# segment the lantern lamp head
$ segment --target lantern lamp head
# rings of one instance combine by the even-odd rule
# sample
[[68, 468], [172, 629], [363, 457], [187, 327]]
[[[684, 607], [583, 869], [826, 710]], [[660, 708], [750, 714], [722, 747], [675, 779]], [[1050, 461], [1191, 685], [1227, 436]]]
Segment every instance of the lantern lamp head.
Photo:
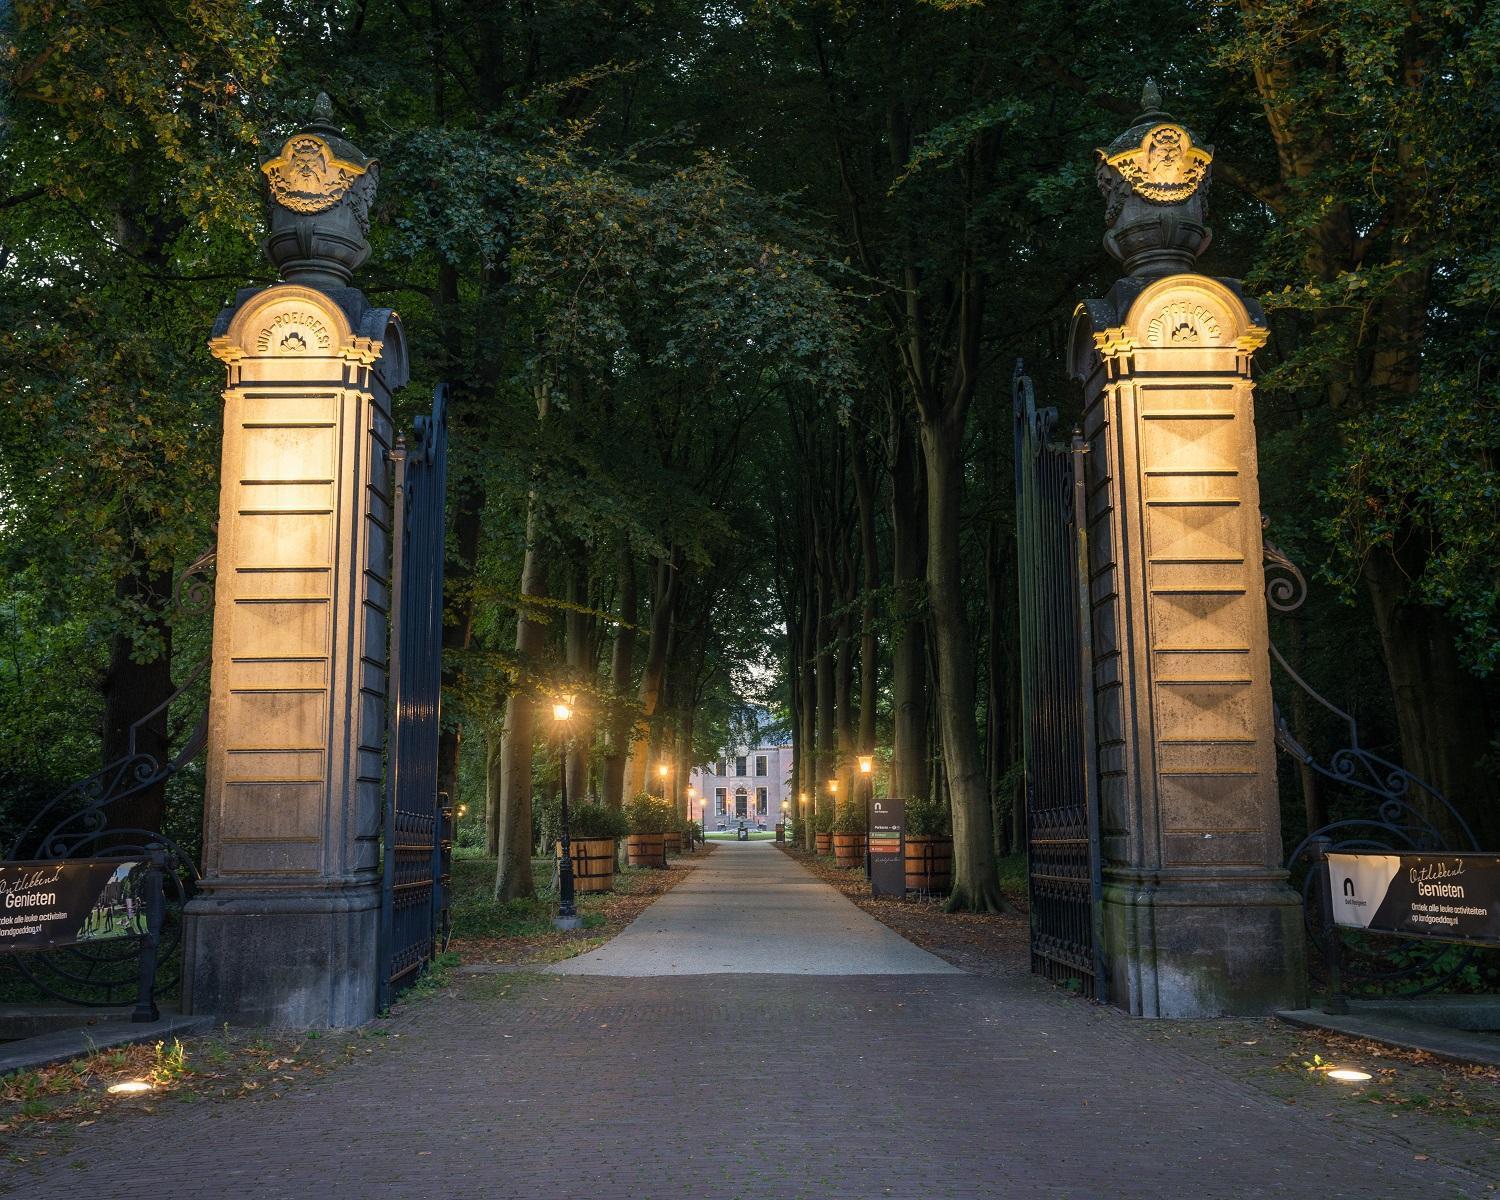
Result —
[[873, 769], [874, 759], [872, 755], [863, 755], [858, 758], [859, 769], [862, 773], [867, 774], [871, 773]]

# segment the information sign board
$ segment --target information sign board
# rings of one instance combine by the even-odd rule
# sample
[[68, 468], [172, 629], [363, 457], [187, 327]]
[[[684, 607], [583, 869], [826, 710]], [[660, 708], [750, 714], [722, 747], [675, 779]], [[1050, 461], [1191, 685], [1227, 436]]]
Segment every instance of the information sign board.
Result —
[[11, 862], [0, 864], [0, 952], [36, 950], [113, 938], [148, 934], [148, 878], [153, 866], [149, 860], [77, 859], [73, 860]]
[[880, 797], [871, 800], [871, 817], [867, 843], [872, 896], [886, 896], [905, 897], [904, 844], [904, 798]]
[[1395, 855], [1330, 853], [1327, 857], [1331, 900], [1335, 924], [1346, 927], [1451, 941], [1500, 944], [1500, 856], [1485, 854], [1411, 854]]

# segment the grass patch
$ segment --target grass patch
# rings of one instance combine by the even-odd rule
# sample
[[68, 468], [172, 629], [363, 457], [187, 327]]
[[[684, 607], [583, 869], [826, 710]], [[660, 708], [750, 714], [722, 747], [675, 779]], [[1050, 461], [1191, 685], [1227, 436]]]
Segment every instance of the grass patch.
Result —
[[[558, 901], [551, 875], [551, 859], [533, 860], [534, 878], [539, 882], [535, 896], [498, 903], [493, 899], [496, 859], [456, 860], [453, 864], [452, 926], [454, 938], [509, 938], [534, 936], [551, 932]], [[611, 893], [589, 893], [576, 896], [576, 906], [586, 928], [598, 928], [607, 922], [604, 910]], [[634, 894], [645, 881], [660, 873], [647, 868], [627, 867], [616, 871], [614, 896]]]
[[[719, 841], [732, 841], [737, 840], [737, 833], [731, 830], [722, 832], [710, 831], [705, 835], [708, 840]], [[774, 840], [774, 831], [766, 831], [750, 830], [748, 840], [759, 841]]]
[[1023, 853], [1000, 857], [997, 864], [1000, 889], [1007, 900], [1016, 903], [1026, 904], [1029, 898], [1027, 856]]
[[453, 945], [465, 961], [552, 963], [594, 949], [623, 928], [658, 896], [684, 878], [687, 864], [674, 858], [668, 870], [628, 867], [617, 870], [613, 892], [578, 894], [575, 901], [582, 928], [563, 932], [553, 927], [558, 905], [553, 859], [533, 859], [533, 877], [539, 886], [534, 895], [497, 904], [493, 897], [496, 861], [493, 857], [454, 860], [451, 906]]

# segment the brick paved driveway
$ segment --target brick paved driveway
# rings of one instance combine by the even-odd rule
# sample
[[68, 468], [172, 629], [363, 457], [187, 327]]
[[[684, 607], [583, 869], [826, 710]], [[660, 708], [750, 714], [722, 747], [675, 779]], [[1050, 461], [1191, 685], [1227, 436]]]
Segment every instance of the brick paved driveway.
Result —
[[54, 1143], [45, 1170], [0, 1166], [0, 1181], [27, 1198], [66, 1197], [466, 1197], [587, 1200], [695, 1198], [1158, 1197], [1469, 1197], [1487, 1194], [1487, 1181], [1435, 1161], [1417, 1161], [1410, 1147], [1284, 1103], [1124, 1030], [1124, 1020], [1023, 976], [706, 974], [635, 978], [604, 976], [465, 976], [447, 993], [414, 1004], [387, 1023], [377, 1052], [272, 1102], [162, 1103], [154, 1114], [107, 1120], [72, 1132], [66, 1149]]

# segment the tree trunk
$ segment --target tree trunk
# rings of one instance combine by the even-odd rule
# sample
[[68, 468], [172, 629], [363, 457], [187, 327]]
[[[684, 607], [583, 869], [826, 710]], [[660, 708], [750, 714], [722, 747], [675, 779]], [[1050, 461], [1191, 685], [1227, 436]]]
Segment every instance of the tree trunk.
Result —
[[[171, 602], [173, 579], [169, 572], [143, 570], [125, 575], [116, 585], [116, 596], [122, 611], [144, 613], [149, 633], [159, 641], [159, 650], [148, 662], [135, 661], [136, 641], [127, 633], [117, 633], [111, 637], [109, 664], [103, 679], [103, 760], [106, 765], [129, 754], [150, 756], [157, 771], [166, 765], [171, 753], [167, 702], [173, 690], [171, 675], [171, 628], [164, 616]], [[161, 832], [166, 818], [166, 792], [164, 780], [107, 806], [104, 816], [111, 828]]]
[[880, 579], [880, 569], [875, 515], [876, 485], [868, 457], [857, 443], [851, 457], [859, 518], [862, 596], [860, 627], [858, 731], [856, 741], [858, 754], [873, 754], [876, 742], [877, 694], [879, 672], [877, 630], [877, 595]]
[[618, 808], [623, 804], [631, 731], [633, 724], [627, 701], [631, 689], [634, 655], [637, 642], [638, 600], [638, 570], [628, 541], [623, 544], [620, 581], [619, 622], [614, 638], [611, 666], [611, 700], [616, 707], [611, 718], [609, 747], [604, 759], [604, 802], [611, 807]]
[[949, 910], [1003, 911], [1006, 907], [999, 891], [991, 825], [991, 813], [975, 720], [976, 687], [973, 648], [963, 594], [960, 538], [963, 470], [963, 408], [954, 406], [922, 424], [922, 440], [929, 490], [928, 598], [938, 671], [938, 720], [942, 738], [946, 781], [951, 793], [954, 846], [954, 877]]
[[800, 777], [797, 783], [805, 849], [814, 850], [814, 821], [817, 798], [817, 725], [819, 713], [816, 660], [818, 646], [816, 600], [811, 579], [804, 583], [802, 600], [803, 614], [798, 673], [798, 686], [802, 696], [801, 716], [803, 751]]
[[[1489, 744], [1491, 724], [1486, 695], [1480, 682], [1462, 668], [1447, 617], [1432, 607], [1401, 602], [1411, 580], [1389, 552], [1378, 547], [1366, 560], [1365, 580], [1372, 600], [1399, 728], [1403, 767], [1448, 799], [1468, 821], [1482, 848], [1500, 844], [1500, 820], [1489, 794], [1492, 789], [1480, 762]], [[1467, 849], [1451, 817], [1437, 805], [1423, 805], [1420, 792], [1414, 790], [1410, 799], [1448, 836], [1453, 847]]]
[[531, 860], [532, 840], [532, 766], [537, 705], [532, 675], [545, 649], [546, 626], [529, 610], [530, 600], [547, 596], [547, 571], [542, 549], [538, 544], [540, 517], [536, 492], [528, 496], [527, 537], [520, 582], [516, 645], [521, 674], [509, 694], [496, 763], [493, 748], [486, 778], [497, 818], [492, 824], [494, 848], [498, 860], [495, 893], [497, 902], [534, 894]]
[[832, 618], [832, 581], [825, 572], [820, 574], [818, 586], [819, 605], [818, 610], [816, 664], [817, 730], [815, 763], [816, 779], [813, 793], [815, 810], [820, 813], [832, 805], [832, 796], [827, 787], [828, 781], [835, 776], [835, 659], [832, 644], [835, 623]]
[[[589, 612], [589, 577], [584, 548], [575, 547], [570, 609], [565, 616], [565, 657], [572, 683], [582, 692], [592, 692], [597, 670], [595, 659], [594, 619]], [[567, 762], [567, 786], [570, 799], [582, 802], [589, 796], [591, 752], [597, 713], [591, 704], [575, 703]]]
[[899, 413], [893, 419], [892, 495], [891, 499], [893, 588], [900, 616], [892, 652], [892, 755], [889, 784], [893, 795], [908, 798], [928, 796], [927, 685], [927, 649], [924, 583], [926, 560], [926, 488], [920, 455], [908, 420]]
[[997, 520], [992, 519], [986, 541], [986, 694], [985, 761], [995, 843], [996, 858], [1010, 852], [1006, 821], [1007, 799], [1002, 793], [1002, 783], [1005, 770], [1005, 749], [1004, 674], [1001, 669], [1003, 626], [1002, 592], [1003, 578], [1000, 557], [1001, 531]]
[[649, 789], [648, 771], [656, 756], [660, 742], [660, 729], [654, 719], [661, 703], [671, 643], [680, 571], [680, 554], [674, 550], [669, 556], [658, 561], [646, 662], [643, 667], [638, 693], [639, 713], [627, 768], [627, 789], [632, 796]]

